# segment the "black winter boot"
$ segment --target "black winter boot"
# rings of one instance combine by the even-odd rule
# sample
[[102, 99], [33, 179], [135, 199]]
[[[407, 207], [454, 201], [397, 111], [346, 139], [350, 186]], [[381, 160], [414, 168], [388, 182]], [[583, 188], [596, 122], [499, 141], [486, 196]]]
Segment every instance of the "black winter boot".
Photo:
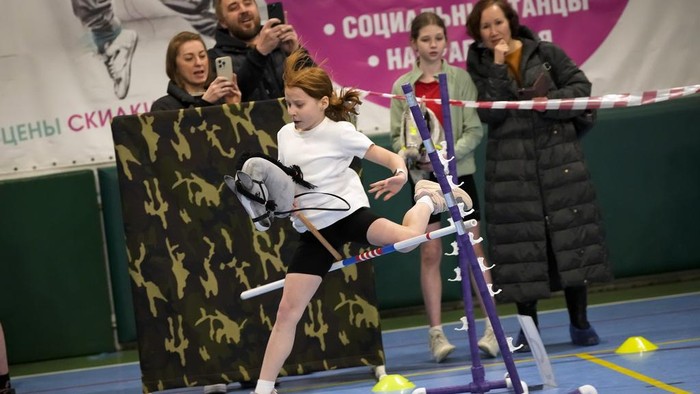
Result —
[[570, 320], [570, 334], [572, 342], [578, 346], [588, 346], [597, 345], [600, 341], [599, 337], [596, 332], [587, 319], [587, 290], [586, 286], [578, 286], [574, 287], [568, 287], [564, 289], [565, 296]]

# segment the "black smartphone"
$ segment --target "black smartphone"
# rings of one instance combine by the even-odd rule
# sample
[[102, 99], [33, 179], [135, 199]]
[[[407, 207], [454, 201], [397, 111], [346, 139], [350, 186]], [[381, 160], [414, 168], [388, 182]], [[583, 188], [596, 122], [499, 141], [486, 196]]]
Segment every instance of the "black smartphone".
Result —
[[280, 20], [282, 24], [285, 24], [285, 17], [283, 8], [283, 4], [280, 2], [273, 2], [275, 3], [271, 3], [267, 4], [268, 19], [276, 18]]

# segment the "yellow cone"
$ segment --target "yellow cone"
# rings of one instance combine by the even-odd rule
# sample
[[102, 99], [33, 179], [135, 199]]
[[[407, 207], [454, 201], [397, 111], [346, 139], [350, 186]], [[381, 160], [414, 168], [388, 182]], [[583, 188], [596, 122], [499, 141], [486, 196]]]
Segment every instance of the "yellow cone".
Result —
[[642, 353], [648, 351], [652, 351], [658, 349], [658, 347], [643, 337], [639, 336], [635, 336], [627, 339], [614, 353], [623, 354]]
[[411, 382], [404, 377], [400, 375], [396, 374], [392, 374], [383, 376], [375, 385], [371, 391], [375, 393], [396, 394], [404, 394], [411, 393], [416, 386]]

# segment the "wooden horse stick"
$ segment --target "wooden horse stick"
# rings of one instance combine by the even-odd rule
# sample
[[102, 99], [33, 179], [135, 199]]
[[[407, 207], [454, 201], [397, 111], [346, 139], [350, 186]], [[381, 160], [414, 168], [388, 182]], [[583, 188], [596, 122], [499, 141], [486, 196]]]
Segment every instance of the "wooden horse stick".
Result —
[[338, 261], [343, 259], [342, 257], [330, 244], [320, 233], [310, 221], [306, 218], [304, 214], [300, 213], [295, 214], [313, 235], [319, 240], [328, 251], [332, 254], [334, 258]]

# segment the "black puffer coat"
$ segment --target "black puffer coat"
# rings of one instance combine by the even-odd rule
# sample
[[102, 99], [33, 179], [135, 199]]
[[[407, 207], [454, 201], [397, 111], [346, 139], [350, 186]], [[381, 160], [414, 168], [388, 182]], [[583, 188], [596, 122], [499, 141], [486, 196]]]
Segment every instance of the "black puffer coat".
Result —
[[243, 41], [230, 35], [228, 29], [219, 26], [215, 35], [216, 45], [208, 51], [213, 74], [215, 75], [214, 65], [216, 57], [228, 56], [232, 58], [234, 71], [237, 75], [237, 82], [242, 94], [242, 102], [276, 99], [284, 96], [284, 82], [283, 78], [284, 64], [287, 56], [279, 47], [267, 55], [263, 55]]
[[[485, 176], [485, 220], [490, 262], [496, 265], [492, 272], [496, 288], [503, 289], [497, 300], [524, 302], [549, 297], [552, 290], [612, 279], [596, 195], [572, 121], [581, 111], [478, 110], [481, 120], [488, 124]], [[521, 79], [524, 87], [531, 87], [539, 75], [543, 73], [549, 86], [547, 98], [569, 98], [590, 96], [591, 85], [584, 74], [561, 49], [553, 44], [537, 40], [529, 29], [522, 26], [516, 37], [522, 41]], [[492, 51], [476, 42], [469, 47], [468, 70], [477, 87], [480, 101], [519, 100], [518, 85], [508, 74], [507, 65], [494, 65]]]

